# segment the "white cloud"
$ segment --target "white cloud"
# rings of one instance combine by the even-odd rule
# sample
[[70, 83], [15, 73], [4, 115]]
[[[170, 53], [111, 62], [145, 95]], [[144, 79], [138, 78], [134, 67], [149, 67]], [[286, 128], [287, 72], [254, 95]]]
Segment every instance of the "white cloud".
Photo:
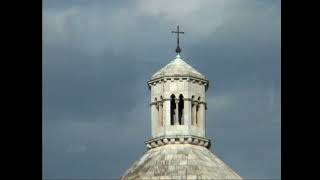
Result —
[[67, 39], [68, 35], [66, 31], [67, 21], [67, 19], [79, 13], [76, 8], [70, 8], [72, 9], [67, 9], [60, 11], [53, 11], [47, 10], [43, 11], [43, 39], [44, 43], [53, 43], [51, 44], [60, 43], [64, 43], [69, 40]]
[[127, 32], [135, 26], [135, 17], [130, 13], [128, 9], [113, 10], [105, 11], [101, 8], [92, 6], [94, 7], [74, 7], [63, 9], [45, 9], [43, 13], [43, 29], [44, 35], [43, 40], [45, 45], [52, 46], [65, 46], [67, 45], [76, 47], [91, 55], [101, 54], [106, 46], [115, 50], [119, 47], [123, 47], [127, 39], [120, 38], [126, 36]]
[[174, 26], [180, 24], [183, 29], [188, 31], [186, 32], [191, 39], [194, 40], [210, 35], [215, 29], [221, 25], [223, 16], [225, 11], [225, 7], [226, 1], [216, 0], [191, 0], [187, 1], [181, 0], [177, 0], [173, 1], [169, 0], [148, 0], [150, 1], [138, 0], [137, 5], [136, 11], [142, 15], [146, 16], [150, 16], [165, 22]]
[[[251, 27], [259, 27], [259, 22], [272, 22], [268, 27], [271, 31], [273, 27], [277, 27], [277, 23], [266, 19], [280, 15], [280, 11], [274, 10], [273, 6], [258, 6], [253, 3], [239, 3], [243, 1], [201, 0], [187, 0], [189, 1], [177, 0], [173, 1], [167, 0], [138, 0], [131, 6], [127, 6], [111, 9], [107, 7], [94, 5], [90, 6], [76, 6], [67, 8], [53, 9], [48, 8], [43, 10], [43, 20], [44, 44], [58, 46], [66, 45], [78, 48], [83, 52], [93, 55], [98, 55], [107, 49], [112, 50], [117, 53], [129, 48], [138, 46], [142, 49], [151, 45], [167, 44], [171, 42], [167, 39], [171, 36], [170, 32], [179, 24], [181, 28], [187, 34], [182, 38], [190, 44], [199, 43], [208, 38], [215, 38], [215, 42], [222, 37], [222, 33], [215, 33], [221, 26], [229, 25], [223, 29], [224, 39], [228, 37], [227, 32], [237, 29], [234, 33], [244, 32], [252, 37], [258, 32], [248, 32], [258, 30]], [[167, 33], [158, 33], [153, 29], [157, 29], [167, 27]], [[156, 39], [149, 41], [151, 36]]]

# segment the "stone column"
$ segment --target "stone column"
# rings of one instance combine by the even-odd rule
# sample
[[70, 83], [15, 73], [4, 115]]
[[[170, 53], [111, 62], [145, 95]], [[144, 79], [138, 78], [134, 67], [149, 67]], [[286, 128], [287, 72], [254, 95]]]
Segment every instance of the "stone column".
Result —
[[183, 114], [184, 118], [183, 117], [184, 121], [184, 125], [189, 125], [187, 126], [191, 125], [191, 101], [189, 100], [184, 100], [184, 110]]
[[205, 136], [205, 130], [206, 126], [205, 128], [206, 114], [206, 105], [205, 103], [201, 103], [200, 105], [200, 109], [199, 110], [201, 115], [200, 117], [201, 121], [200, 119], [201, 123], [200, 126], [203, 132], [203, 136]]
[[155, 137], [156, 135], [156, 129], [158, 122], [157, 124], [158, 120], [158, 114], [157, 110], [158, 111], [156, 106], [158, 106], [154, 103], [152, 104], [151, 105], [151, 129], [152, 137]]
[[175, 123], [173, 124], [178, 125], [179, 123], [179, 113], [178, 115], [179, 111], [179, 101], [177, 98], [175, 101], [176, 105], [175, 114], [176, 119], [175, 117]]
[[192, 125], [196, 125], [196, 121], [197, 113], [196, 112], [197, 102], [193, 101], [195, 102], [192, 102]]
[[164, 125], [163, 120], [162, 116], [163, 118], [163, 106], [162, 102], [159, 102], [158, 108], [159, 112], [158, 110], [159, 114], [159, 125], [162, 126]]
[[199, 113], [198, 117], [199, 127], [203, 129], [204, 125], [205, 108], [205, 104], [203, 103], [199, 103], [199, 106], [198, 115]]
[[164, 126], [170, 126], [170, 100], [165, 100], [163, 103], [163, 118]]

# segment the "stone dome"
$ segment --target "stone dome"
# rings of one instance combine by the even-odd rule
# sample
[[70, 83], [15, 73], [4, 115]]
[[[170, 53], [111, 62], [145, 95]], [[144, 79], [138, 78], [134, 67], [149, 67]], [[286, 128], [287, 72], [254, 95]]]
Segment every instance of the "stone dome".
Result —
[[122, 180], [139, 179], [220, 179], [243, 179], [229, 167], [221, 160], [209, 150], [203, 146], [199, 146], [190, 144], [167, 144], [169, 145], [160, 146], [156, 148], [146, 151], [145, 154], [128, 169], [121, 178]]
[[154, 79], [167, 76], [190, 76], [202, 79], [205, 79], [205, 76], [203, 75], [188, 64], [182, 59], [181, 58], [179, 54], [178, 54], [174, 60], [173, 60], [168, 64], [164, 67], [158, 71], [153, 75], [152, 74], [151, 80]]

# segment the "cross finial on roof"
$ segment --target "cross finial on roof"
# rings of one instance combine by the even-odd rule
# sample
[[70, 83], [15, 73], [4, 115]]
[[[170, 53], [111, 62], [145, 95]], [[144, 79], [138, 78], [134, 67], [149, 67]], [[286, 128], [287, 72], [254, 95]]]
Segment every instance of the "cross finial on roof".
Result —
[[172, 31], [172, 33], [176, 33], [177, 35], [177, 47], [175, 51], [179, 54], [181, 52], [181, 48], [179, 46], [179, 34], [184, 34], [184, 32], [180, 31], [179, 30], [179, 24], [177, 27], [177, 31]]

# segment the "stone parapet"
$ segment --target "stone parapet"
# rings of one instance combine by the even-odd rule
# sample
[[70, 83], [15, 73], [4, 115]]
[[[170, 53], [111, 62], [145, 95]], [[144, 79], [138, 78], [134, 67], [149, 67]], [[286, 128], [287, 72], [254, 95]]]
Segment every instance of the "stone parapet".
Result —
[[162, 136], [145, 141], [145, 143], [148, 149], [157, 148], [155, 147], [163, 146], [169, 144], [190, 144], [202, 146], [208, 148], [206, 149], [210, 149], [211, 145], [211, 143], [210, 139], [205, 138], [191, 135], [175, 135], [173, 136]]

